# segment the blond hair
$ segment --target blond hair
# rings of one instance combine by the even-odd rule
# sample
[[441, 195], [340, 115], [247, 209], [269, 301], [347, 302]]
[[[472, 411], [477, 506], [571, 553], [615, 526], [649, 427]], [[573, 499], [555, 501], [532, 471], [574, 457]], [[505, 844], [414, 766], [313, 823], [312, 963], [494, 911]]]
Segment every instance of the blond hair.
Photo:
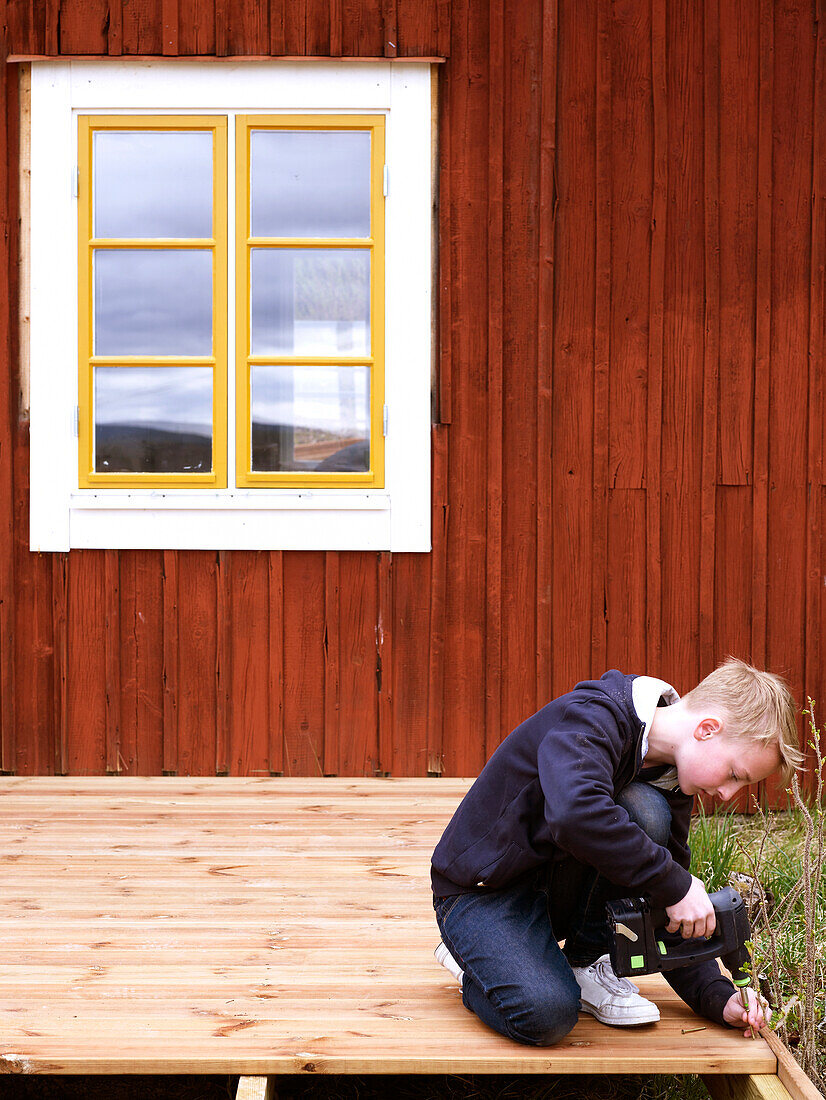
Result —
[[786, 681], [778, 675], [759, 670], [737, 658], [729, 657], [681, 699], [692, 712], [717, 707], [725, 716], [725, 732], [732, 738], [764, 746], [776, 746], [780, 756], [780, 772], [784, 783], [789, 783], [794, 772], [803, 768], [804, 758], [800, 749], [796, 720], [796, 705]]

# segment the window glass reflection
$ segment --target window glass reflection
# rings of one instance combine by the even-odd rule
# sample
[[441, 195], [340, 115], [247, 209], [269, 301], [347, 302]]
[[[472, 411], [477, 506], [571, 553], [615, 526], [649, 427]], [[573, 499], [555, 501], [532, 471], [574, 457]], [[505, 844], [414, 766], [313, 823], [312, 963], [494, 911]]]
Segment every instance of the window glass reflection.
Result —
[[343, 355], [364, 356], [370, 354], [370, 250], [284, 249], [251, 249], [251, 350], [253, 355]]
[[252, 445], [252, 471], [370, 472], [370, 373], [367, 367], [265, 365], [251, 367]]
[[134, 131], [99, 131], [94, 133], [94, 177], [93, 200], [95, 236], [101, 238], [208, 238], [212, 237], [213, 137], [211, 132]]
[[122, 472], [171, 473], [211, 472], [212, 467], [212, 369], [204, 367], [96, 367], [94, 375], [94, 423], [95, 471], [101, 473]]
[[212, 354], [212, 251], [204, 249], [181, 250], [175, 249], [101, 249], [94, 252], [94, 350], [96, 355], [167, 355], [208, 356]]
[[370, 237], [370, 131], [256, 131], [251, 132], [251, 223], [253, 236], [280, 237]]

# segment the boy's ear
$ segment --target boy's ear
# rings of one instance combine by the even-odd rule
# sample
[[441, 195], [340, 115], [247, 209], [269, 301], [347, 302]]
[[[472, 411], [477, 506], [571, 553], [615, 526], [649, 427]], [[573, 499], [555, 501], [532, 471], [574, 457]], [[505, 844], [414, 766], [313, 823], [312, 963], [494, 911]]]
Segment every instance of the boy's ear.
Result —
[[720, 719], [714, 716], [709, 716], [701, 720], [696, 727], [694, 734], [696, 740], [707, 740], [721, 732], [722, 728], [722, 723]]

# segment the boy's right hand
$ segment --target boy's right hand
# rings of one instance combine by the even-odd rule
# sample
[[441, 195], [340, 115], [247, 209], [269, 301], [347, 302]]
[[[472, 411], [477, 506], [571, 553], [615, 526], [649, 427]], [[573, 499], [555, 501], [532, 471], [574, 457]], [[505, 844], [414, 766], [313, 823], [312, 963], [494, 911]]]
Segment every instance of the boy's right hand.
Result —
[[716, 926], [716, 918], [713, 906], [702, 882], [692, 875], [692, 882], [688, 892], [682, 899], [673, 905], [664, 907], [669, 920], [667, 930], [672, 933], [680, 931], [683, 938], [698, 938], [712, 936]]

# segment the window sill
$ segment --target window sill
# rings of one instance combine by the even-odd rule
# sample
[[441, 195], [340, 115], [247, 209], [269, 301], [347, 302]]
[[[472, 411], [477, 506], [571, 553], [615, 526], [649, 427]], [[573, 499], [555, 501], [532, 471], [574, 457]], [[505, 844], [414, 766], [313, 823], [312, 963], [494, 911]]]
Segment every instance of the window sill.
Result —
[[93, 490], [76, 492], [71, 495], [70, 504], [72, 510], [144, 510], [148, 509], [208, 511], [218, 513], [226, 511], [330, 510], [341, 511], [382, 511], [390, 509], [390, 495], [382, 492], [367, 493], [361, 492], [310, 490], [264, 491], [222, 490], [196, 493], [183, 490], [145, 490], [125, 491], [112, 490], [100, 491]]
[[[426, 552], [430, 550], [429, 518], [426, 506], [418, 510], [418, 520], [410, 508], [392, 510], [390, 496], [358, 494], [348, 496], [317, 493], [259, 494], [236, 494], [222, 500], [185, 494], [148, 492], [137, 494], [72, 493], [67, 543], [74, 548], [137, 549], [367, 551]], [[57, 549], [54, 545], [38, 549]]]

